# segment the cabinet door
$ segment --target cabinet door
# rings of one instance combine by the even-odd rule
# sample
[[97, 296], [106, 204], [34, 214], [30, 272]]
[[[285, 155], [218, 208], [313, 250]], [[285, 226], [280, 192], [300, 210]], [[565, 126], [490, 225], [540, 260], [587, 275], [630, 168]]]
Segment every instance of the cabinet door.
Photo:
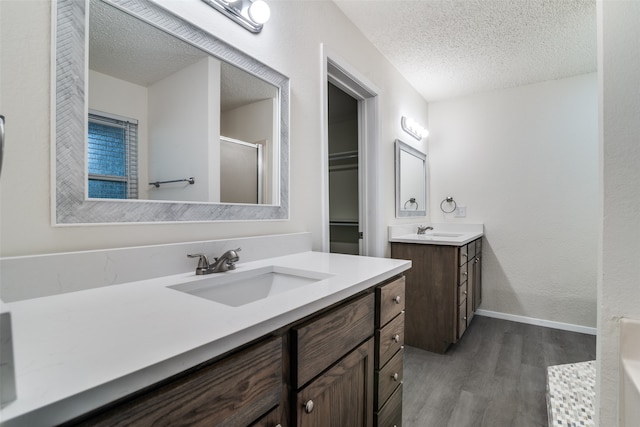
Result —
[[473, 270], [473, 274], [474, 286], [473, 293], [474, 311], [477, 310], [482, 301], [482, 282], [481, 276], [482, 264], [481, 253], [478, 253], [475, 258]]
[[347, 355], [334, 366], [312, 382], [297, 394], [297, 406], [296, 410], [297, 426], [302, 427], [371, 427], [373, 423], [373, 357], [374, 347], [373, 338], [369, 340]]
[[475, 257], [467, 263], [468, 267], [467, 293], [466, 323], [468, 327], [474, 315], [475, 307], [474, 309], [475, 303], [474, 298], [476, 285], [475, 280], [474, 268], [475, 264]]

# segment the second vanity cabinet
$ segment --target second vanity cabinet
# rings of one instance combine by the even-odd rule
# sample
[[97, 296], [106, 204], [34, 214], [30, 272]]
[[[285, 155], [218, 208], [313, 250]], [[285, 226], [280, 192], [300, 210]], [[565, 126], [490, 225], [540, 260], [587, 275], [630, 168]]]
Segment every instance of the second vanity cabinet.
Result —
[[412, 260], [412, 268], [406, 274], [406, 301], [405, 340], [408, 345], [443, 354], [450, 346], [461, 338], [472, 319], [482, 297], [481, 264], [482, 240], [479, 238], [467, 244], [459, 246], [392, 242], [391, 247], [392, 258]]
[[384, 427], [401, 426], [402, 382], [402, 362], [404, 338], [404, 277], [398, 276], [276, 331], [238, 350], [212, 360], [67, 423], [66, 425], [103, 426], [155, 425], [162, 426], [245, 426], [258, 427], [315, 426]]

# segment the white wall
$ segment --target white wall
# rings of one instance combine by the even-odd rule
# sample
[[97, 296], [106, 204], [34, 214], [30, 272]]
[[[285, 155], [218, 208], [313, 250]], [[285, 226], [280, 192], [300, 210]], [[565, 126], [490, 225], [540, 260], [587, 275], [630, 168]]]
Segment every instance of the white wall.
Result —
[[220, 62], [211, 58], [205, 58], [148, 87], [149, 110], [149, 178], [151, 182], [195, 178], [195, 184], [181, 183], [172, 183], [149, 189], [149, 198], [157, 200], [204, 201], [220, 201], [219, 187], [219, 123], [210, 117], [219, 117], [219, 100]]
[[184, 15], [198, 25], [291, 78], [291, 110], [290, 221], [259, 222], [52, 227], [50, 217], [50, 160], [51, 2], [47, 0], [17, 1], [2, 0], [0, 4], [1, 34], [2, 113], [7, 117], [7, 146], [0, 191], [0, 255], [6, 256], [213, 239], [302, 231], [312, 231], [314, 249], [321, 249], [321, 179], [321, 88], [327, 83], [322, 79], [321, 43], [343, 58], [381, 90], [379, 116], [382, 195], [387, 210], [382, 216], [380, 233], [385, 233], [384, 227], [393, 221], [394, 209], [393, 141], [401, 134], [400, 118], [404, 113], [426, 124], [427, 104], [330, 1], [271, 1], [272, 17], [259, 35], [252, 34], [200, 1], [160, 0], [163, 6]]
[[138, 120], [138, 160], [139, 198], [144, 199], [148, 198], [148, 150], [147, 127], [148, 123], [147, 116], [147, 88], [94, 71], [89, 69], [89, 76], [88, 107], [92, 109]]
[[598, 297], [599, 301], [597, 355], [597, 424], [602, 427], [619, 425], [619, 317], [640, 318], [640, 269], [637, 264], [640, 253], [640, 72], [640, 1], [600, 1], [598, 5], [598, 50], [600, 106], [600, 167], [601, 209], [602, 213], [599, 267]]
[[[486, 239], [483, 248], [483, 302], [481, 309], [591, 327], [596, 327], [596, 279], [598, 208], [597, 80], [595, 73], [473, 96], [463, 99], [429, 104], [429, 159], [432, 220], [436, 222], [455, 222], [484, 223]], [[467, 208], [467, 218], [455, 218], [440, 211], [440, 202], [448, 195]]]

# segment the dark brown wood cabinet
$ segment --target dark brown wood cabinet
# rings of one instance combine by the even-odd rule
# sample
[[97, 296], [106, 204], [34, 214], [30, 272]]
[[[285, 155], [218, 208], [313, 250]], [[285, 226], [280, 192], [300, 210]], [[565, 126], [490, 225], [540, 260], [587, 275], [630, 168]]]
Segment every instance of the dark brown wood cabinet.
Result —
[[406, 297], [405, 340], [406, 344], [437, 353], [444, 353], [450, 345], [458, 341], [463, 335], [481, 301], [482, 292], [481, 275], [481, 260], [482, 242], [481, 238], [461, 246], [436, 245], [405, 243], [391, 243], [392, 258], [412, 260], [412, 269], [406, 272]]
[[290, 426], [365, 427], [401, 425], [402, 348], [404, 341], [404, 278], [400, 276], [287, 326], [228, 355], [219, 357], [67, 423], [67, 425], [106, 426], [154, 425], [163, 426], [221, 426], [286, 427]]

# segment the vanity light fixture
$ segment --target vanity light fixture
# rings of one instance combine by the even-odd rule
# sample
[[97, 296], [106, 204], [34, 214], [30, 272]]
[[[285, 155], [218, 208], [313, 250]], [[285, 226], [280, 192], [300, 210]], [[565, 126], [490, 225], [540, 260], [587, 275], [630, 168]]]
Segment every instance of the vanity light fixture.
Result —
[[263, 0], [201, 0], [239, 24], [248, 30], [254, 33], [258, 33], [262, 30], [263, 26], [270, 18], [270, 9], [268, 4]]
[[402, 129], [408, 133], [419, 141], [427, 137], [429, 133], [427, 129], [422, 126], [413, 119], [402, 115], [401, 123]]

